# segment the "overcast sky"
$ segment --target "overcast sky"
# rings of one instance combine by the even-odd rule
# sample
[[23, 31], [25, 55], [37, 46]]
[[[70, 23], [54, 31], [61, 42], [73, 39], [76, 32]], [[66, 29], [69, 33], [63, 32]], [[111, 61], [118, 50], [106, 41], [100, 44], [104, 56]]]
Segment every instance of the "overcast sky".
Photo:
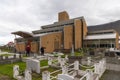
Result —
[[53, 23], [53, 22], [57, 21], [57, 13], [61, 11], [66, 11], [69, 13], [70, 17], [71, 18], [83, 16], [85, 17], [87, 24], [88, 25], [92, 25], [101, 24], [113, 21], [120, 20], [120, 0], [0, 0], [0, 44], [5, 44], [10, 41], [13, 41], [14, 39], [14, 35], [11, 35], [11, 32], [18, 31], [26, 31], [30, 32], [31, 31], [40, 29], [40, 26]]

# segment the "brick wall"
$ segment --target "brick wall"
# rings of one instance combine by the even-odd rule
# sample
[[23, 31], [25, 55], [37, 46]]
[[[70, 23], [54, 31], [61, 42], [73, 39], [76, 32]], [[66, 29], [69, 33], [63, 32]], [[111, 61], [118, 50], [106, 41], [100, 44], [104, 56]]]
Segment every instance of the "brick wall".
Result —
[[42, 41], [40, 42], [41, 44], [40, 43], [41, 47], [45, 47], [45, 52], [52, 52], [56, 49], [61, 49], [61, 44], [62, 38], [61, 40], [62, 34], [61, 32], [56, 32], [58, 33], [53, 33], [45, 35], [46, 36], [41, 36], [41, 38], [40, 40]]
[[71, 49], [72, 48], [73, 40], [73, 29], [72, 25], [67, 25], [69, 26], [65, 26], [64, 29], [64, 49]]

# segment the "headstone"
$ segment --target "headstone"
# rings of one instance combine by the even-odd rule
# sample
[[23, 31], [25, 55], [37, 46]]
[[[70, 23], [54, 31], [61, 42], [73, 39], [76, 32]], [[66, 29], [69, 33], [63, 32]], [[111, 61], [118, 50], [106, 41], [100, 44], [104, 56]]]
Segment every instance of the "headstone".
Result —
[[68, 55], [65, 55], [65, 60], [68, 61]]
[[58, 63], [61, 63], [61, 56], [58, 56]]
[[87, 57], [87, 65], [89, 65], [90, 67], [91, 63], [91, 57]]
[[68, 67], [65, 65], [63, 65], [62, 68], [62, 74], [68, 74]]
[[79, 70], [79, 61], [75, 61], [74, 64], [74, 70]]
[[86, 80], [93, 80], [93, 72], [91, 70], [87, 70], [87, 73]]
[[60, 63], [61, 68], [64, 64], [65, 66], [65, 59], [63, 57], [60, 62]]
[[74, 77], [71, 76], [67, 74], [58, 74], [58, 79], [56, 80], [74, 80]]
[[74, 46], [72, 45], [71, 55], [74, 56]]
[[48, 61], [48, 65], [50, 65], [51, 67], [52, 63], [52, 60], [49, 56]]
[[27, 69], [25, 71], [25, 80], [32, 80], [31, 71]]
[[6, 61], [8, 58], [8, 56], [5, 56]]
[[14, 53], [14, 59], [16, 59], [16, 55]]
[[50, 80], [50, 73], [51, 72], [46, 71], [42, 72], [42, 80]]
[[27, 69], [33, 71], [37, 72], [35, 73], [40, 73], [40, 61], [35, 59], [29, 59], [28, 61], [27, 59], [26, 65]]
[[95, 63], [94, 66], [95, 69], [94, 70], [95, 73], [98, 74], [99, 74], [99, 63]]
[[3, 56], [0, 56], [0, 60], [3, 60]]
[[19, 59], [23, 58], [22, 57], [21, 53], [19, 56]]
[[17, 65], [16, 64], [13, 68], [13, 78], [15, 78], [16, 80], [17, 76], [19, 76], [19, 66]]

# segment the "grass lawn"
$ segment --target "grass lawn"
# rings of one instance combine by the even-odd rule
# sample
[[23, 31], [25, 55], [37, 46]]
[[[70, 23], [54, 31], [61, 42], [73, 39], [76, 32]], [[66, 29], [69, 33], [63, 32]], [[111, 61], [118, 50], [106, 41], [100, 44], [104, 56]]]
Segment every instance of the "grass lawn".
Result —
[[0, 56], [12, 56], [14, 54], [0, 54]]
[[[13, 66], [15, 65], [19, 65], [20, 71], [21, 72], [22, 71], [23, 72], [24, 71], [26, 67], [26, 63], [24, 62], [19, 62], [12, 64], [8, 64], [0, 65], [0, 80], [16, 80], [14, 79], [13, 78]], [[32, 73], [32, 76], [33, 80], [42, 80], [42, 74], [40, 74]], [[43, 60], [40, 62], [41, 68], [43, 66], [47, 66], [48, 65], [48, 61], [47, 60]], [[41, 72], [44, 71], [50, 71], [51, 72], [56, 70], [58, 69], [50, 68], [52, 67], [45, 69], [41, 70]]]

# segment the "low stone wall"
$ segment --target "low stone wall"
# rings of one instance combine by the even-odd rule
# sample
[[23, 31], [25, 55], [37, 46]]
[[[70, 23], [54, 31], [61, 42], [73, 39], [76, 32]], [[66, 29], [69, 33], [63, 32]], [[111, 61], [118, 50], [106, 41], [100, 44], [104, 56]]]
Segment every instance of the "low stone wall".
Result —
[[21, 55], [16, 55], [18, 56], [14, 55], [12, 56], [0, 56], [0, 64], [5, 64], [17, 62], [21, 61], [22, 59]]
[[107, 63], [106, 69], [107, 68], [108, 70], [119, 71], [120, 71], [120, 64], [115, 64]]

